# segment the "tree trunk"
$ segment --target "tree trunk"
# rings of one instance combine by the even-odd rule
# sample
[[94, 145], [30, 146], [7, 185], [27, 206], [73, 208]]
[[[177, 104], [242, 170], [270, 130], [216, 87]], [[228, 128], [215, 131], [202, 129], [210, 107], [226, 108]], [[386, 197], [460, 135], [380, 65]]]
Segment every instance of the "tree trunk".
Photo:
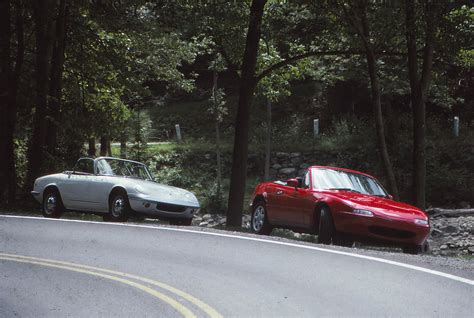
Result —
[[107, 154], [108, 156], [112, 156], [113, 155], [112, 152], [111, 144], [112, 142], [110, 137], [107, 138], [107, 144], [106, 142], [107, 148]]
[[379, 82], [376, 69], [376, 62], [374, 54], [371, 50], [367, 50], [367, 59], [368, 69], [371, 85], [371, 89], [373, 108], [379, 149], [388, 183], [389, 190], [395, 199], [399, 200], [399, 193], [389, 154], [385, 137], [385, 133], [382, 110], [381, 101]]
[[126, 140], [122, 138], [120, 142], [120, 157], [122, 158], [126, 158], [126, 153], [127, 149]]
[[220, 138], [220, 130], [219, 128], [220, 120], [217, 97], [217, 88], [218, 74], [216, 70], [214, 70], [213, 75], [213, 87], [212, 92], [216, 118], [215, 122], [216, 144], [216, 172], [217, 176], [216, 180], [217, 186], [217, 192], [220, 196], [221, 193], [222, 175], [221, 161]]
[[266, 0], [253, 0], [250, 9], [249, 23], [243, 60], [242, 65], [242, 72], [239, 93], [239, 98], [235, 129], [232, 169], [228, 203], [227, 218], [227, 227], [241, 227], [243, 207], [243, 203], [245, 192], [248, 152], [248, 137], [249, 131], [250, 109], [257, 81], [255, 75], [255, 70], [261, 32], [261, 23]]
[[35, 21], [36, 45], [36, 96], [35, 113], [33, 123], [33, 133], [29, 143], [28, 154], [27, 176], [25, 186], [25, 190], [29, 190], [33, 185], [34, 181], [39, 175], [43, 165], [44, 149], [46, 138], [46, 115], [48, 99], [48, 95], [50, 60], [52, 48], [52, 30], [53, 30], [50, 12], [54, 11], [54, 1], [46, 0], [36, 0], [33, 4], [33, 17]]
[[104, 135], [100, 139], [100, 156], [107, 156], [108, 148], [108, 137]]
[[16, 56], [13, 64], [11, 48], [11, 39], [13, 34], [11, 31], [11, 6], [10, 1], [0, 1], [0, 55], [1, 59], [0, 72], [0, 107], [2, 115], [0, 118], [0, 180], [2, 180], [0, 187], [0, 202], [11, 203], [15, 200], [16, 190], [16, 174], [14, 144], [14, 132], [16, 123], [17, 109], [17, 98], [19, 82], [24, 58], [24, 30], [23, 5], [22, 1], [15, 1], [15, 18], [16, 48]]
[[[10, 80], [12, 76], [11, 57], [11, 23], [10, 19], [11, 15], [10, 1], [6, 0], [0, 0], [0, 109], [2, 114], [0, 117], [0, 180], [2, 180], [0, 183], [0, 202], [4, 201], [3, 195], [7, 192], [9, 186], [8, 182], [2, 182], [7, 179], [8, 170], [6, 165], [8, 161], [7, 149], [13, 140], [10, 141], [8, 130], [8, 116], [11, 108], [10, 101]], [[7, 116], [3, 115], [5, 112]]]
[[380, 88], [376, 65], [376, 58], [370, 38], [370, 30], [367, 17], [367, 10], [366, 3], [362, 2], [358, 2], [358, 7], [354, 10], [353, 15], [345, 10], [346, 17], [356, 30], [362, 40], [365, 50], [371, 89], [371, 93], [378, 145], [379, 150], [387, 179], [390, 192], [397, 201], [399, 198], [398, 188], [392, 165], [388, 151], [385, 135], [385, 131], [382, 110]]
[[96, 142], [95, 137], [90, 137], [88, 141], [88, 155], [91, 157], [95, 157], [96, 155]]
[[271, 149], [271, 145], [272, 123], [272, 104], [270, 100], [268, 98], [267, 103], [267, 133], [266, 137], [265, 154], [264, 178], [265, 182], [270, 180], [270, 171]]
[[416, 35], [416, 26], [415, 3], [409, 0], [406, 0], [405, 8], [406, 12], [406, 34], [408, 54], [408, 70], [411, 92], [411, 99], [413, 118], [413, 195], [414, 193], [413, 203], [419, 208], [424, 209], [426, 202], [426, 156], [425, 151], [426, 145], [425, 141], [426, 135], [426, 100], [429, 89], [433, 56], [435, 37], [435, 4], [427, 2], [425, 9], [426, 22], [425, 33], [425, 44], [421, 76], [419, 76], [417, 60]]
[[52, 54], [51, 65], [51, 70], [50, 89], [49, 93], [50, 97], [49, 102], [49, 121], [47, 125], [47, 132], [46, 134], [48, 137], [46, 146], [49, 153], [54, 154], [56, 153], [57, 141], [57, 133], [61, 112], [61, 100], [62, 78], [64, 60], [66, 33], [66, 0], [60, 0], [55, 30], [55, 37]]

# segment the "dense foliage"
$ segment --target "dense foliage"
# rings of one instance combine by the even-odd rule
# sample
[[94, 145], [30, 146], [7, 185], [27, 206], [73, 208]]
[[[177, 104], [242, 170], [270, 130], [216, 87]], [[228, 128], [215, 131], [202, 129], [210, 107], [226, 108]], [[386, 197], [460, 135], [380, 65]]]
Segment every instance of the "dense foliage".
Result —
[[[398, 191], [402, 200], [418, 204], [455, 205], [462, 201], [474, 203], [474, 75], [474, 8], [469, 1], [369, 1], [365, 0], [333, 1], [145, 1], [0, 0], [0, 180], [0, 205], [24, 203], [35, 177], [69, 167], [82, 155], [117, 155], [148, 161], [161, 181], [190, 188], [197, 193], [207, 211], [225, 213], [230, 188], [229, 213], [231, 223], [238, 224], [244, 201], [256, 181], [271, 177], [271, 157], [275, 151], [328, 153], [332, 159], [314, 164], [332, 164], [369, 171], [380, 177], [395, 195]], [[180, 124], [185, 142], [177, 148], [149, 144], [153, 142], [175, 142], [175, 124]], [[452, 125], [454, 116], [461, 118], [460, 134], [455, 138]], [[314, 138], [312, 128], [314, 118], [320, 119], [321, 136]], [[195, 163], [198, 156], [207, 156], [204, 162]]]

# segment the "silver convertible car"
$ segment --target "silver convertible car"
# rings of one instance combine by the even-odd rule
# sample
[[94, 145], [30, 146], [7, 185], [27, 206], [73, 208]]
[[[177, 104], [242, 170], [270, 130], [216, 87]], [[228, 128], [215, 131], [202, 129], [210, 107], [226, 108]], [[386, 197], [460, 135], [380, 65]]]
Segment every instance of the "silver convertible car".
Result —
[[68, 210], [98, 213], [102, 214], [105, 221], [126, 221], [133, 212], [144, 214], [167, 220], [176, 225], [190, 225], [194, 214], [198, 212], [200, 205], [194, 194], [186, 190], [156, 183], [145, 164], [139, 162], [109, 157], [100, 157], [95, 159], [89, 158], [80, 158], [72, 171], [44, 176], [36, 179], [32, 193], [35, 199], [41, 203], [43, 216], [53, 218], [59, 218], [64, 211]]

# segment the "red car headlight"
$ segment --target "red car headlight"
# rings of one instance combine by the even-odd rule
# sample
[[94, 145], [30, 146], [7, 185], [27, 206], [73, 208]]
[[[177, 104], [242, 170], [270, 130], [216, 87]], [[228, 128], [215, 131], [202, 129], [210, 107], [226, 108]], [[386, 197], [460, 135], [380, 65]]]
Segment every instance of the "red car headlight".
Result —
[[351, 212], [358, 215], [360, 215], [370, 217], [374, 216], [372, 215], [374, 214], [370, 211], [361, 209], [355, 209]]
[[415, 224], [420, 225], [429, 225], [429, 224], [428, 220], [420, 219], [415, 219], [414, 222]]

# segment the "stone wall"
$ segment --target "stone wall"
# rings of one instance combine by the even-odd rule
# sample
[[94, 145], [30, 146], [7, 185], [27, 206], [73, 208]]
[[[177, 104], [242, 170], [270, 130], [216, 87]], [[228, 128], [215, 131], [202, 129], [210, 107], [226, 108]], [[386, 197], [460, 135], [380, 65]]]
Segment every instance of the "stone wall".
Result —
[[277, 179], [285, 179], [293, 177], [301, 176], [309, 166], [318, 165], [330, 165], [350, 168], [358, 170], [367, 171], [369, 165], [356, 162], [347, 161], [346, 158], [342, 158], [341, 154], [329, 152], [307, 152], [303, 153], [299, 152], [293, 152], [289, 153], [285, 152], [277, 152], [271, 154], [270, 177]]

